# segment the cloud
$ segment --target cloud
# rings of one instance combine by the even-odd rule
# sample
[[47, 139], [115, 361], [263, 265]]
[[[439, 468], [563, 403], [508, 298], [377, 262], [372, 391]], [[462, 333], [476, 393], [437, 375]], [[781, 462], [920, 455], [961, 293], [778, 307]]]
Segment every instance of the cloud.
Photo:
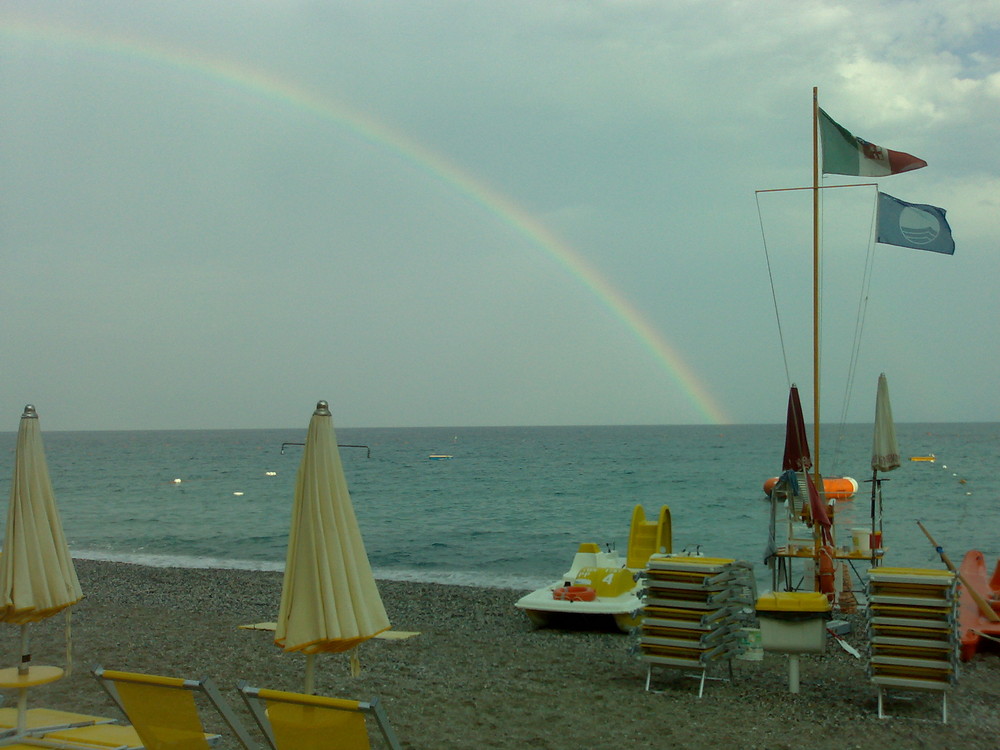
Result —
[[[983, 3], [881, 2], [573, 2], [246, 2], [238, 8], [204, 3], [139, 4], [107, 0], [76, 7], [41, 0], [0, 5], [0, 93], [9, 106], [0, 127], [0, 221], [11, 260], [0, 285], [0, 309], [15, 349], [29, 353], [1, 383], [22, 402], [72, 397], [82, 410], [73, 426], [220, 426], [213, 402], [225, 392], [260, 410], [225, 419], [242, 426], [279, 424], [297, 401], [344, 398], [344, 424], [695, 421], [705, 419], [675, 373], [654, 357], [636, 332], [544, 244], [563, 241], [644, 317], [738, 422], [780, 420], [784, 401], [753, 189], [805, 185], [811, 177], [810, 98], [814, 84], [834, 118], [865, 138], [928, 158], [931, 168], [894, 179], [887, 192], [948, 208], [960, 247], [952, 265], [884, 254], [891, 278], [879, 303], [910, 311], [913, 295], [940, 290], [951, 302], [912, 313], [932, 317], [913, 379], [915, 388], [962, 353], [955, 320], [982, 336], [997, 333], [997, 317], [960, 291], [996, 274], [997, 129], [1000, 68], [994, 42], [1000, 11]], [[958, 397], [942, 396], [919, 407], [952, 419], [980, 412]], [[774, 207], [777, 235], [792, 236], [797, 226], [785, 204]], [[908, 335], [903, 315], [889, 320], [886, 338]], [[531, 237], [526, 221], [539, 222], [555, 239]], [[147, 406], [169, 391], [170, 410]], [[286, 94], [306, 91], [314, 107]], [[118, 400], [129, 408], [90, 408]]]

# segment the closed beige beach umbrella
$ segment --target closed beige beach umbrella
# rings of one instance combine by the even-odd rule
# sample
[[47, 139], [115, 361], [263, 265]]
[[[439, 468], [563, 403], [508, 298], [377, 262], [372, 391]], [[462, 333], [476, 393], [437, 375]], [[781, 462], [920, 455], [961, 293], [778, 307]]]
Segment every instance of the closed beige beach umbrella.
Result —
[[879, 471], [886, 472], [899, 467], [901, 463], [892, 412], [886, 375], [882, 373], [879, 377], [877, 390], [872, 459], [871, 464], [873, 471]]
[[882, 372], [878, 380], [871, 466], [873, 471], [871, 507], [872, 545], [873, 550], [881, 546], [882, 493], [881, 480], [877, 473], [894, 470], [901, 465], [886, 376]]
[[49, 476], [37, 413], [32, 405], [27, 405], [20, 421], [3, 550], [0, 556], [0, 622], [24, 625], [50, 617], [82, 599], [83, 595], [67, 545]]
[[[34, 407], [28, 404], [22, 415], [18, 432], [14, 467], [3, 549], [0, 555], [0, 621], [21, 626], [21, 661], [16, 671], [27, 684], [41, 684], [31, 675], [40, 670], [57, 670], [51, 667], [36, 667], [32, 671], [28, 634], [29, 625], [54, 615], [81, 600], [83, 596], [64, 535], [47, 468], [38, 417]], [[23, 729], [25, 689], [19, 697], [18, 728]], [[69, 630], [67, 621], [67, 649], [69, 653]], [[70, 666], [70, 654], [67, 652], [67, 672]]]
[[314, 657], [319, 652], [345, 652], [391, 627], [372, 572], [350, 498], [327, 402], [320, 401], [311, 419], [296, 482], [289, 541], [280, 607], [275, 634], [275, 643], [286, 651], [298, 651], [307, 654], [306, 692], [312, 692]]

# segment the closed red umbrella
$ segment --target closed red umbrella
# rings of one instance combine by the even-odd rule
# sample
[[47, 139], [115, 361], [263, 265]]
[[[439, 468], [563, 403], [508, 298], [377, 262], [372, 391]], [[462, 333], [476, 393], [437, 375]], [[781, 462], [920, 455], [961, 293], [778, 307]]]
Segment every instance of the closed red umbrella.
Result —
[[808, 492], [810, 515], [813, 521], [821, 526], [822, 543], [830, 544], [832, 524], [812, 477], [807, 472], [813, 465], [809, 448], [802, 409], [797, 387], [792, 384], [789, 395], [786, 425], [786, 437], [783, 461], [783, 471], [805, 472]]
[[782, 471], [806, 471], [813, 465], [808, 444], [803, 414], [797, 387], [792, 384], [789, 394], [786, 424], [786, 439], [782, 467]]

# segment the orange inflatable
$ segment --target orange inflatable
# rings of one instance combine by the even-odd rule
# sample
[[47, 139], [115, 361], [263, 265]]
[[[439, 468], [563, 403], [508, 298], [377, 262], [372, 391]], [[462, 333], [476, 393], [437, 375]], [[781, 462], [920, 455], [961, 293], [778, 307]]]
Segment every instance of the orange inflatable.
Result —
[[[855, 479], [848, 477], [823, 477], [825, 493], [827, 498], [833, 498], [839, 500], [848, 500], [852, 499], [858, 489], [858, 483]], [[772, 477], [765, 481], [763, 487], [765, 494], [770, 495], [772, 489], [778, 481], [778, 477]]]
[[575, 602], [583, 602], [594, 601], [596, 598], [596, 592], [594, 588], [586, 586], [564, 586], [553, 589], [553, 599]]

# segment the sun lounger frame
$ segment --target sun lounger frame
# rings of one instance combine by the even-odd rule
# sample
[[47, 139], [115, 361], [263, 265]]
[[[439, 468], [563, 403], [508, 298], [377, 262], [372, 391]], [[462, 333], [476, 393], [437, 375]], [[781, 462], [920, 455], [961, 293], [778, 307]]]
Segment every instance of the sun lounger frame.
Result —
[[[199, 679], [183, 679], [181, 685], [169, 684], [161, 676], [104, 669], [101, 665], [96, 665], [90, 670], [93, 676], [125, 716], [132, 721], [113, 683], [119, 681], [153, 685], [167, 689], [185, 689], [203, 694], [226, 723], [239, 742], [248, 750], [258, 750], [259, 746], [246, 729], [210, 678], [206, 677]], [[219, 741], [217, 736], [214, 741], [209, 740], [209, 744]]]
[[[250, 686], [247, 681], [242, 680], [237, 683], [237, 688], [255, 720], [273, 750], [279, 750], [271, 725], [261, 701], [270, 699], [307, 706], [325, 707], [334, 710], [339, 710], [331, 704], [341, 700], [327, 697], [262, 689]], [[399, 741], [377, 697], [369, 701], [343, 701], [357, 705], [356, 708], [344, 708], [340, 710], [356, 710], [374, 717], [382, 735], [391, 750], [402, 750]]]

